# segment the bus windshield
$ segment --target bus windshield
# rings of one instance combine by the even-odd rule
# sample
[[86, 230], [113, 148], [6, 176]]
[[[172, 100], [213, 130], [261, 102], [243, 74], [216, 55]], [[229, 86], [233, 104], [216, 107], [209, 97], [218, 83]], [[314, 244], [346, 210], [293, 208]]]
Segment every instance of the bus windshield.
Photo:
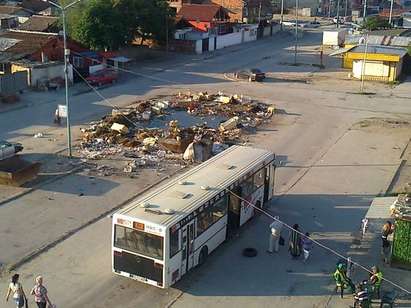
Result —
[[114, 245], [115, 247], [131, 251], [142, 255], [147, 256], [158, 259], [163, 259], [163, 238], [159, 236], [147, 233], [137, 230], [118, 225], [115, 225]]

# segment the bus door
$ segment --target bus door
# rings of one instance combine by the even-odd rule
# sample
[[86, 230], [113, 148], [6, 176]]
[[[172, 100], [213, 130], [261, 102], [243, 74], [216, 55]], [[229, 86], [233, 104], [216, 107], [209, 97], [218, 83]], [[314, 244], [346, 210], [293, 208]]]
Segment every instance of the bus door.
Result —
[[264, 204], [273, 197], [274, 193], [274, 189], [275, 171], [275, 167], [274, 162], [265, 167], [265, 172], [264, 191], [264, 201], [263, 199]]
[[[241, 204], [241, 199], [231, 193], [229, 193], [228, 212], [228, 229], [227, 236], [229, 236], [233, 234], [239, 228], [240, 224]], [[231, 190], [236, 194], [236, 195], [241, 196], [241, 187], [238, 186]]]
[[181, 271], [181, 275], [183, 275], [188, 271], [194, 266], [194, 237], [195, 239], [194, 230], [194, 220], [186, 224], [182, 229], [182, 254]]

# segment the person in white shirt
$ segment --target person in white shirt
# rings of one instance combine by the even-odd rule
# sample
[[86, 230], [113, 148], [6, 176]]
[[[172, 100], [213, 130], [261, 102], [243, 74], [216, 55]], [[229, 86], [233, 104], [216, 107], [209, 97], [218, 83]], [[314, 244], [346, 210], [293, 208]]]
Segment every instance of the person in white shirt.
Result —
[[24, 306], [25, 301], [26, 297], [23, 288], [21, 284], [18, 280], [19, 280], [19, 274], [14, 274], [11, 279], [6, 295], [6, 302], [7, 302], [11, 294], [15, 302], [17, 308], [20, 308]]
[[269, 227], [270, 229], [269, 243], [268, 250], [266, 250], [270, 253], [277, 252], [279, 251], [279, 242], [282, 228], [282, 224], [279, 220], [279, 216], [276, 216], [274, 222], [271, 223]]

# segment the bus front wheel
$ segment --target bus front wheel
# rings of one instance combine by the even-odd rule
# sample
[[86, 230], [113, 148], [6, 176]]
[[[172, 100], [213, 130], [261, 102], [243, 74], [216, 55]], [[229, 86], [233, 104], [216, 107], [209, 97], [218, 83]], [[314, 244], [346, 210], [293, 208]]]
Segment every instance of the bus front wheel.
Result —
[[204, 246], [201, 250], [200, 252], [198, 266], [200, 266], [205, 263], [206, 260], [208, 256], [208, 250], [207, 246]]

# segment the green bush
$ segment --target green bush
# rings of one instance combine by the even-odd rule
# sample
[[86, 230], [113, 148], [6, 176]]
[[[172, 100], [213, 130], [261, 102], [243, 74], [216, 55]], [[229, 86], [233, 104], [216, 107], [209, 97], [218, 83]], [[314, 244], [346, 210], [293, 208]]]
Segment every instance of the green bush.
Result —
[[394, 262], [407, 263], [411, 264], [411, 222], [403, 220], [397, 220], [395, 226], [395, 230], [393, 244], [392, 258]]

